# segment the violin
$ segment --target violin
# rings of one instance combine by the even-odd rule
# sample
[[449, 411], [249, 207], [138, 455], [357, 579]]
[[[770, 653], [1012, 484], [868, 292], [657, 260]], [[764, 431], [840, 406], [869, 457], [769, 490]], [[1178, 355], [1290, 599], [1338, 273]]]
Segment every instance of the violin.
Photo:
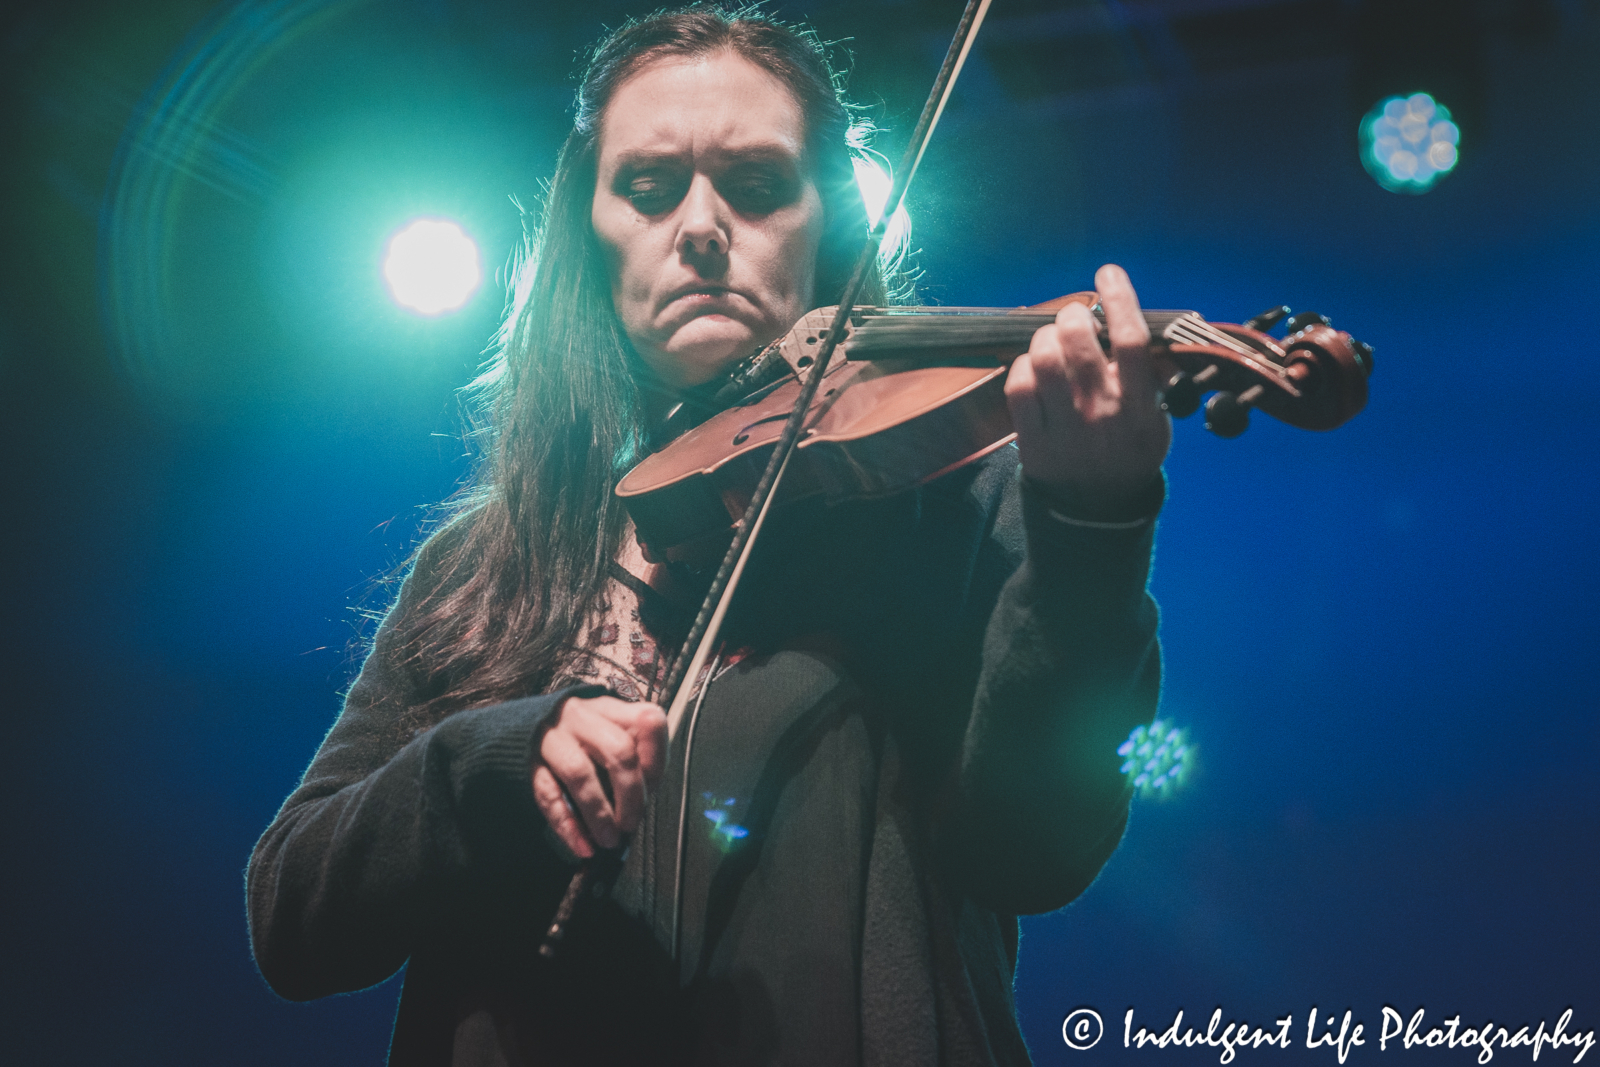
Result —
[[[1015, 439], [1002, 387], [1010, 364], [1066, 302], [1084, 303], [1105, 327], [1096, 293], [1084, 291], [1027, 308], [920, 307], [858, 307], [851, 310], [838, 351], [812, 397], [781, 501], [820, 497], [828, 501], [891, 495], [977, 461]], [[617, 485], [647, 557], [654, 562], [703, 559], [721, 551], [745, 510], [838, 309], [826, 306], [806, 314], [789, 332], [740, 366], [709, 405], [689, 405], [668, 421], [703, 418], [635, 466]], [[1204, 404], [1207, 429], [1229, 439], [1245, 432], [1252, 407], [1299, 429], [1328, 430], [1345, 423], [1365, 406], [1373, 350], [1319, 315], [1278, 306], [1239, 325], [1208, 322], [1193, 311], [1144, 311], [1157, 355], [1169, 362], [1161, 404], [1173, 417], [1188, 417]], [[1282, 339], [1266, 332], [1281, 322], [1287, 327]]]

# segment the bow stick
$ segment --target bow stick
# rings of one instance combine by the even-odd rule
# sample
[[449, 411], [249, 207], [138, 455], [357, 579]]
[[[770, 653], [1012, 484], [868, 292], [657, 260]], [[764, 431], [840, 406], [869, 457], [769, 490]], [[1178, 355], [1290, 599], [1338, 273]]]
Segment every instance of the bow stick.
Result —
[[[749, 504], [664, 685], [662, 695], [670, 697], [667, 719], [669, 743], [677, 736], [692, 697], [706, 683], [685, 685], [687, 679], [699, 680], [719, 636], [722, 623], [798, 440], [816, 391], [844, 334], [856, 299], [893, 216], [901, 204], [992, 0], [968, 0], [945, 58], [917, 122], [877, 223], [870, 229], [838, 304], [836, 314]], [[552, 959], [581, 898], [590, 889], [599, 867], [598, 858], [585, 861], [575, 873], [540, 946], [540, 955]], [[683, 815], [680, 811], [672, 933], [672, 956], [677, 959], [682, 874]], [[618, 865], [614, 859], [604, 865], [614, 871]], [[688, 776], [686, 767], [683, 787], [687, 789]]]

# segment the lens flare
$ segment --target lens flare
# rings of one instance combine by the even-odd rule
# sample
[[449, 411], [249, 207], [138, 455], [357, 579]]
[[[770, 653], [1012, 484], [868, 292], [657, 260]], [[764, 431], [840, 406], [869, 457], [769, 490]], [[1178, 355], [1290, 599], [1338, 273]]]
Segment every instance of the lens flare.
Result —
[[261, 76], [281, 56], [370, 0], [284, 0], [270, 4], [220, 3], [195, 28], [133, 110], [111, 165], [100, 222], [99, 270], [102, 316], [121, 371], [143, 388], [184, 390], [198, 368], [207, 367], [228, 347], [203, 334], [193, 341], [174, 299], [177, 248], [192, 219], [186, 212], [195, 195], [220, 196], [252, 210], [279, 195], [285, 177], [269, 154], [234, 125], [231, 103], [261, 99]]
[[1426, 191], [1457, 165], [1460, 132], [1448, 109], [1426, 93], [1418, 92], [1405, 97], [1390, 97], [1373, 108], [1360, 123], [1361, 156], [1364, 166], [1380, 185], [1393, 192], [1419, 194]]
[[382, 270], [396, 302], [423, 315], [435, 315], [460, 308], [479, 286], [482, 279], [477, 247], [455, 223], [441, 219], [418, 219], [409, 224], [391, 240]]
[[733, 812], [738, 803], [736, 797], [719, 797], [712, 793], [702, 793], [702, 799], [711, 806], [702, 812], [711, 823], [710, 834], [713, 844], [723, 852], [730, 852], [750, 834], [747, 828], [732, 821]]

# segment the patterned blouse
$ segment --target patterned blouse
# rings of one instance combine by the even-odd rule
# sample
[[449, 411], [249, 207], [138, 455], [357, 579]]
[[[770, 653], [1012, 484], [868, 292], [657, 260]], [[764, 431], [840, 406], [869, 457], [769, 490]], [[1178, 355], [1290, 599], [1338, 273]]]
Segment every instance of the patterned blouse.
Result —
[[667, 567], [646, 562], [630, 524], [601, 598], [568, 654], [555, 682], [555, 688], [584, 683], [605, 684], [625, 700], [657, 700], [695, 607], [686, 604]]

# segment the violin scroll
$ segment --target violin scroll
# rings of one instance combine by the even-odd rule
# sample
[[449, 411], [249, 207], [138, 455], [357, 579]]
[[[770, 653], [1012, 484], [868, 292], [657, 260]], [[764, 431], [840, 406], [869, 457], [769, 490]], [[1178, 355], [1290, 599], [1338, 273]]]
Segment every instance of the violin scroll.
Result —
[[[1333, 327], [1327, 318], [1315, 312], [1293, 313], [1283, 304], [1237, 325], [1204, 322], [1196, 316], [1176, 315], [1156, 336], [1177, 368], [1162, 390], [1162, 407], [1177, 419], [1197, 412], [1206, 393], [1212, 394], [1204, 404], [1207, 429], [1224, 438], [1237, 437], [1248, 428], [1250, 410], [1257, 407], [1281, 421], [1303, 429], [1324, 430], [1340, 426], [1364, 407], [1372, 364], [1372, 347]], [[1279, 340], [1264, 332], [1284, 321], [1287, 335]]]

